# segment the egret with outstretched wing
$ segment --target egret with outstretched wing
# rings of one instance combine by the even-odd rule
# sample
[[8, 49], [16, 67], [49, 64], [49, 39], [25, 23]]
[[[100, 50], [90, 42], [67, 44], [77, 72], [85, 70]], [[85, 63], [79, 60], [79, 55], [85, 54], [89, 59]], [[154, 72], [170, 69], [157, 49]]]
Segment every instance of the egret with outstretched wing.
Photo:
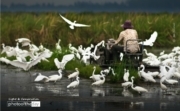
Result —
[[81, 23], [76, 23], [76, 21], [73, 22], [68, 19], [64, 17], [60, 14], [59, 14], [63, 20], [69, 24], [71, 25], [69, 27], [72, 29], [74, 29], [74, 27], [90, 27], [90, 25], [80, 24]]
[[142, 42], [139, 42], [139, 44], [142, 44], [146, 46], [153, 46], [154, 43], [157, 38], [158, 33], [155, 31], [154, 30], [153, 35], [152, 33], [149, 39]]

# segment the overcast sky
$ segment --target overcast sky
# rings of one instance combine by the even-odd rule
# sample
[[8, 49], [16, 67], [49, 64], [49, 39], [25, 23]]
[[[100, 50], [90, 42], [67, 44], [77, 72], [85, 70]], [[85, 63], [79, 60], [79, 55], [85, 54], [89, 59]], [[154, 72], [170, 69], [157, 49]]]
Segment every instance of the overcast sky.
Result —
[[11, 3], [18, 4], [20, 3], [28, 5], [32, 5], [38, 3], [38, 4], [47, 3], [54, 3], [54, 5], [70, 5], [74, 4], [74, 3], [79, 1], [82, 2], [88, 2], [90, 1], [92, 3], [98, 3], [102, 4], [106, 2], [115, 2], [120, 3], [128, 1], [129, 0], [1, 0], [1, 3], [5, 5], [10, 5]]

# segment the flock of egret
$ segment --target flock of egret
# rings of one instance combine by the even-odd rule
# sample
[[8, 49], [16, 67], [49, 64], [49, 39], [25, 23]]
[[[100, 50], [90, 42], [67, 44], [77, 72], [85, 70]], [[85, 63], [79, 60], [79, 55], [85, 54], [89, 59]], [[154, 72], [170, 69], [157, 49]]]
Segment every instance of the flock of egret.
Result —
[[[164, 83], [173, 85], [178, 83], [178, 80], [172, 79], [172, 77], [180, 78], [180, 47], [178, 46], [173, 48], [171, 53], [167, 54], [166, 55], [164, 51], [160, 53], [159, 57], [152, 53], [148, 53], [148, 52], [145, 48], [144, 51], [147, 57], [143, 59], [143, 62], [152, 66], [158, 66], [160, 67], [160, 71], [153, 72], [147, 71], [149, 72], [145, 72], [145, 68], [142, 64], [138, 69], [138, 73], [139, 77], [143, 78], [145, 82], [149, 82], [154, 83], [158, 82], [153, 78], [156, 77], [160, 77], [160, 86], [162, 90], [166, 90], [168, 89], [166, 85]], [[3, 49], [1, 53], [1, 54], [5, 53], [6, 57], [1, 57], [0, 60], [2, 62], [21, 68], [26, 71], [30, 70], [30, 68], [34, 66], [43, 60], [44, 62], [44, 60], [48, 62], [48, 58], [50, 58], [53, 52], [46, 48], [45, 48], [41, 43], [39, 47], [34, 44], [32, 44], [30, 40], [26, 38], [21, 38], [14, 40], [16, 41], [16, 45], [15, 47], [9, 46], [5, 46], [5, 44], [2, 44]], [[52, 81], [55, 83], [63, 77], [62, 74], [62, 70], [64, 70], [67, 63], [72, 60], [74, 59], [78, 59], [86, 64], [90, 64], [90, 58], [93, 58], [95, 61], [99, 59], [100, 55], [97, 55], [97, 50], [99, 46], [100, 46], [104, 47], [105, 41], [104, 40], [96, 44], [95, 47], [92, 43], [90, 46], [85, 48], [81, 45], [77, 48], [72, 46], [72, 44], [69, 44], [69, 54], [64, 55], [61, 61], [56, 58], [54, 58], [54, 62], [58, 70], [58, 74], [53, 75], [49, 76], [45, 76], [38, 72], [38, 76], [33, 80], [36, 82], [48, 82]], [[112, 67], [100, 71], [100, 74], [95, 74], [96, 67], [94, 67], [92, 74], [93, 75], [88, 77], [94, 81], [91, 85], [99, 86], [105, 83], [106, 78], [105, 78], [111, 71], [114, 76], [116, 74], [115, 73]], [[138, 86], [134, 86], [134, 76], [130, 77], [129, 70], [124, 69], [124, 75], [123, 77], [124, 83], [122, 83], [122, 88], [123, 86], [126, 91], [128, 87], [130, 87], [139, 93], [146, 92], [148, 92], [148, 90], [142, 87]], [[79, 70], [76, 66], [74, 73], [68, 75], [68, 79], [71, 79], [71, 83], [66, 87], [68, 88], [74, 87], [72, 88], [74, 88], [78, 86], [80, 82], [79, 77]], [[55, 46], [58, 53], [62, 53], [62, 48], [61, 50], [60, 42], [61, 40], [59, 39]], [[9, 60], [7, 57], [11, 57], [13, 56], [17, 58], [14, 60]], [[20, 43], [22, 47], [29, 47], [28, 50], [22, 49], [19, 46]], [[94, 51], [90, 50], [94, 47]], [[155, 34], [152, 34], [157, 36], [156, 32]], [[129, 78], [131, 78], [131, 82], [130, 80]], [[29, 57], [29, 59], [26, 58]]]

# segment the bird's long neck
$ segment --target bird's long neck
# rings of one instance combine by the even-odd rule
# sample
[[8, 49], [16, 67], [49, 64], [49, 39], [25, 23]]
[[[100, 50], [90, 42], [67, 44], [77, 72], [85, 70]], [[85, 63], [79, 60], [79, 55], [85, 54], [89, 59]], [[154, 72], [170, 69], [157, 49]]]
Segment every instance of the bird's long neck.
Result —
[[142, 70], [140, 71], [144, 71], [145, 68], [143, 64], [142, 66]]
[[2, 46], [4, 50], [5, 47], [5, 44], [3, 42]]
[[101, 81], [105, 82], [105, 78], [103, 74], [102, 78], [103, 76], [103, 80]]
[[131, 79], [132, 83], [131, 87], [133, 88], [131, 89], [134, 89], [133, 84], [134, 86], [134, 81], [132, 77]]
[[96, 70], [96, 68], [94, 68], [92, 76], [93, 74], [94, 76], [94, 74]]
[[148, 50], [144, 49], [146, 55], [147, 55], [147, 51]]
[[61, 71], [58, 71], [60, 77], [61, 75], [62, 77], [62, 75]]
[[76, 80], [79, 84], [79, 78], [77, 76]]

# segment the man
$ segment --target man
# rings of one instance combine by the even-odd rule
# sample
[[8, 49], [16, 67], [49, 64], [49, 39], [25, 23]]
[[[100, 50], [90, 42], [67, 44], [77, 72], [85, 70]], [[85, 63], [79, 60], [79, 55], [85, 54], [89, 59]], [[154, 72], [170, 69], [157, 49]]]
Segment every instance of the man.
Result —
[[[139, 45], [137, 39], [138, 39], [138, 35], [136, 30], [134, 28], [133, 30], [133, 25], [132, 25], [130, 20], [126, 20], [124, 24], [120, 26], [124, 29], [122, 32], [121, 31], [117, 40], [115, 40], [115, 44], [111, 47], [111, 50], [110, 50], [113, 56], [113, 60], [116, 60], [118, 58], [118, 54], [122, 52], [123, 53], [127, 51], [127, 52], [134, 53], [138, 52], [140, 50]], [[118, 45], [121, 41], [122, 39], [123, 41], [123, 46]], [[126, 41], [129, 40], [128, 42]]]

